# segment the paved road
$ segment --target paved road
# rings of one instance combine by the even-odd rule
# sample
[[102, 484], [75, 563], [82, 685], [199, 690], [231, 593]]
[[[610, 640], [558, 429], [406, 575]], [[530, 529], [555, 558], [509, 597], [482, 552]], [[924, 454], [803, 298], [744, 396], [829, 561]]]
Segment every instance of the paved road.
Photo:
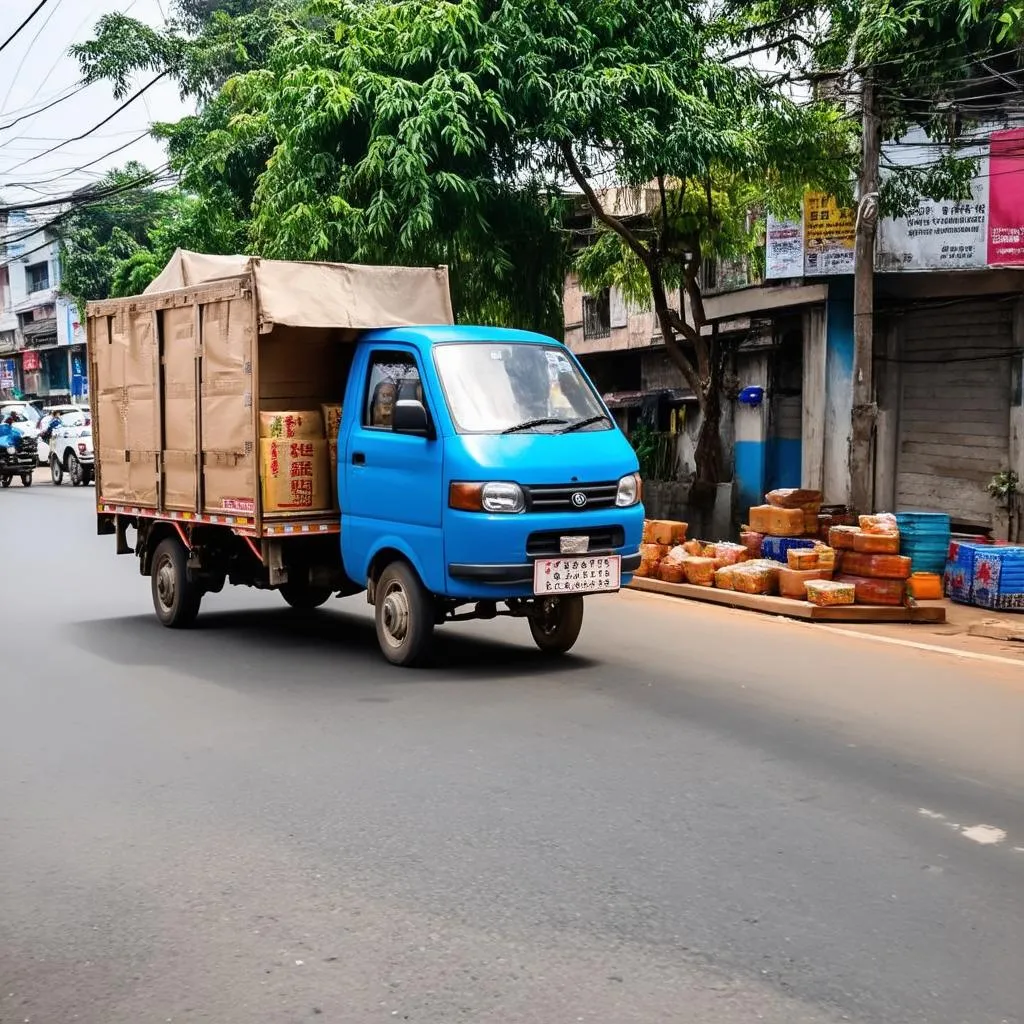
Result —
[[176, 635], [156, 626], [135, 563], [92, 534], [91, 490], [15, 487], [0, 494], [4, 543], [0, 691], [0, 1022], [89, 1022], [459, 1022], [838, 1022], [981, 1024], [1022, 1021], [1024, 977], [1024, 685], [1019, 669], [880, 645], [763, 618], [632, 595], [592, 602], [578, 657], [550, 672], [528, 644], [522, 623], [472, 625], [445, 633], [437, 668], [415, 674], [389, 669], [377, 656], [367, 611], [357, 598], [310, 620], [292, 617], [271, 594], [228, 592], [207, 601], [202, 630]]

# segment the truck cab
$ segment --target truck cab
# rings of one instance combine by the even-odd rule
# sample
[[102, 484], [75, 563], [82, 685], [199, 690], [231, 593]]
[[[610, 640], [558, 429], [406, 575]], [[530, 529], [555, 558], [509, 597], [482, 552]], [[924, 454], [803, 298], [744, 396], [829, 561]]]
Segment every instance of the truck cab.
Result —
[[[461, 326], [405, 328], [369, 332], [360, 340], [351, 369], [338, 439], [338, 490], [342, 512], [341, 546], [344, 569], [351, 580], [369, 580], [370, 599], [378, 606], [378, 635], [399, 656], [419, 642], [410, 629], [414, 606], [440, 597], [450, 608], [472, 603], [480, 615], [495, 615], [498, 602], [530, 616], [538, 644], [552, 649], [572, 643], [579, 631], [583, 594], [618, 590], [638, 565], [643, 516], [636, 456], [573, 355], [553, 339], [524, 331]], [[394, 564], [408, 566], [405, 572], [386, 572]], [[390, 591], [378, 602], [381, 586]]]

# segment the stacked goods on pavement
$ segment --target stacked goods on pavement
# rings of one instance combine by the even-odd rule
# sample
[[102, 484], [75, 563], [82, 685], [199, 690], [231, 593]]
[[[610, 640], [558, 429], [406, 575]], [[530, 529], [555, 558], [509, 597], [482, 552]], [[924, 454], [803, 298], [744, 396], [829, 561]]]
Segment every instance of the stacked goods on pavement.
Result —
[[951, 540], [951, 518], [948, 514], [916, 513], [898, 513], [896, 517], [901, 539], [901, 553], [911, 558], [913, 573], [927, 573], [941, 576], [944, 571]]
[[953, 541], [950, 545], [944, 575], [944, 585], [947, 596], [956, 602], [994, 610], [1024, 611], [1024, 547]]
[[[685, 543], [688, 526], [685, 522], [662, 520], [645, 520], [643, 531], [642, 542], [640, 547], [641, 563], [635, 574], [641, 577], [659, 577], [659, 568], [673, 549]], [[678, 556], [669, 564], [674, 565], [678, 563]], [[681, 582], [673, 578], [669, 582]]]

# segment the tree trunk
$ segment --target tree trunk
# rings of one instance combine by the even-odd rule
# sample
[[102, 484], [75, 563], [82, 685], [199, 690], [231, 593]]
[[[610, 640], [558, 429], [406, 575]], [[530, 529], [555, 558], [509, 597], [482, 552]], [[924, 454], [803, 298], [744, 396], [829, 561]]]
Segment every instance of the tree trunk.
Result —
[[699, 397], [702, 420], [695, 449], [695, 476], [691, 489], [691, 504], [704, 510], [713, 507], [722, 474], [721, 441], [721, 429], [722, 411], [720, 381], [713, 378], [702, 382], [702, 388]]

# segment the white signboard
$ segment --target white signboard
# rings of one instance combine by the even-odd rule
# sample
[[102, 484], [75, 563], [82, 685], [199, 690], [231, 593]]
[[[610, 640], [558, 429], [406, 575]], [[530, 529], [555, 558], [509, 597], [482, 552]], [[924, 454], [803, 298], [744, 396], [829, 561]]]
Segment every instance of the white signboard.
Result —
[[803, 226], [801, 222], [780, 220], [769, 214], [767, 220], [766, 243], [766, 279], [780, 279], [800, 277], [804, 274], [804, 249]]

